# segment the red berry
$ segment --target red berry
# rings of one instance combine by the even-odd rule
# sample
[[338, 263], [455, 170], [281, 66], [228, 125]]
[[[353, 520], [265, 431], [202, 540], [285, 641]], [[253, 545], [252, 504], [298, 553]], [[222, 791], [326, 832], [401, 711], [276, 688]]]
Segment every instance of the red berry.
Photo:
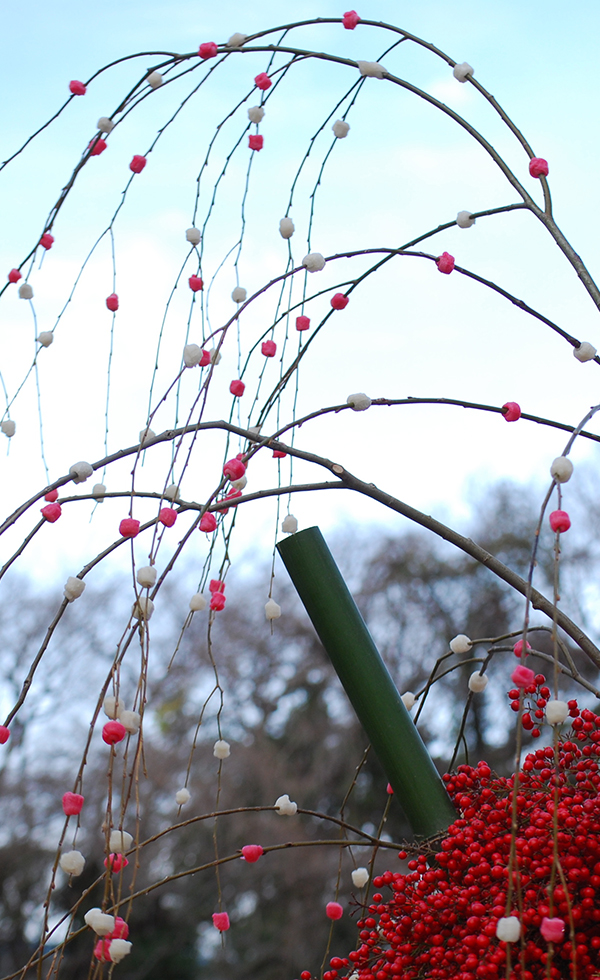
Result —
[[214, 923], [215, 928], [222, 932], [228, 930], [230, 927], [230, 923], [228, 913], [224, 912], [221, 912], [212, 914], [213, 925]]
[[547, 176], [549, 172], [549, 167], [547, 161], [542, 158], [535, 158], [530, 159], [529, 168], [530, 175], [535, 178], [538, 178], [542, 176]]
[[115, 292], [107, 297], [106, 301], [106, 305], [108, 309], [112, 312], [116, 312], [119, 307], [119, 301], [118, 296]]
[[126, 518], [120, 521], [119, 532], [124, 538], [132, 538], [138, 535], [140, 526], [140, 522], [132, 518]]
[[91, 148], [90, 156], [95, 156], [99, 155], [105, 151], [107, 147], [107, 143], [104, 139], [100, 138], [95, 138], [88, 143], [88, 148]]
[[549, 517], [550, 526], [554, 532], [561, 533], [568, 530], [571, 525], [571, 521], [567, 512], [560, 510], [556, 510], [551, 513]]
[[455, 264], [454, 258], [449, 252], [444, 252], [435, 260], [438, 270], [442, 273], [449, 274], [453, 271]]
[[145, 156], [141, 155], [134, 155], [130, 163], [129, 168], [133, 173], [138, 174], [142, 172], [146, 165], [147, 161]]
[[[110, 933], [108, 938], [113, 939], [117, 938], [122, 939], [127, 939], [129, 932], [129, 927], [126, 921], [121, 916], [115, 916], [115, 929]], [[128, 864], [128, 860], [123, 857], [124, 865]], [[116, 857], [122, 857], [122, 855], [116, 855]]]
[[[121, 871], [121, 869], [127, 866], [129, 862], [125, 855], [112, 853], [104, 861], [104, 865], [112, 872], [117, 873]], [[127, 933], [118, 937], [113, 933], [110, 938], [127, 938]]]
[[331, 307], [335, 310], [341, 310], [345, 308], [349, 302], [349, 297], [342, 293], [337, 293], [330, 299]]
[[94, 946], [94, 957], [101, 962], [111, 962], [110, 955], [110, 939], [99, 939]]
[[229, 480], [239, 480], [246, 473], [246, 466], [242, 460], [235, 458], [227, 461], [223, 468], [223, 473]]
[[256, 76], [254, 80], [256, 85], [260, 90], [264, 91], [268, 90], [272, 86], [272, 82], [267, 73], [261, 72]]
[[123, 740], [127, 733], [125, 728], [119, 721], [109, 721], [104, 726], [102, 730], [102, 737], [105, 742], [110, 745], [115, 744]]
[[82, 809], [84, 801], [84, 797], [82, 795], [70, 792], [68, 792], [63, 795], [62, 804], [65, 815], [69, 816], [72, 815], [76, 815], [80, 813]]
[[221, 611], [224, 607], [226, 602], [226, 597], [223, 593], [219, 592], [215, 592], [211, 597], [210, 604], [210, 609], [217, 611]]
[[177, 517], [177, 513], [173, 508], [164, 507], [159, 512], [159, 521], [165, 526], [169, 528], [175, 524]]
[[86, 86], [80, 81], [76, 80], [72, 80], [69, 84], [69, 89], [72, 94], [78, 96], [82, 96], [86, 94]]
[[355, 10], [345, 12], [342, 19], [342, 23], [345, 29], [352, 30], [357, 26], [361, 19]]
[[217, 527], [217, 522], [213, 514], [206, 512], [202, 517], [199, 526], [199, 530], [206, 532], [214, 532]]
[[520, 688], [526, 688], [532, 684], [535, 676], [533, 670], [530, 669], [519, 664], [519, 665], [515, 667], [511, 675], [511, 680]]
[[215, 57], [218, 53], [218, 48], [215, 42], [205, 42], [199, 45], [199, 57], [204, 60], [206, 60]]
[[[231, 488], [221, 499], [221, 501], [225, 501], [241, 496], [241, 491]], [[228, 514], [230, 508], [220, 508], [220, 514], [224, 515]]]
[[514, 402], [507, 402], [502, 407], [502, 413], [506, 421], [511, 422], [518, 420], [521, 416], [521, 409], [518, 403]]

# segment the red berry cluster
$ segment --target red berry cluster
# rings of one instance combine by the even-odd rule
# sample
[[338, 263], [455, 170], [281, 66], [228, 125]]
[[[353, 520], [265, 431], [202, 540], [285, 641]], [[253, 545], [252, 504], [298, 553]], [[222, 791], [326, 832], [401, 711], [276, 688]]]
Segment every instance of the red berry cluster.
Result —
[[[360, 944], [345, 959], [333, 958], [323, 980], [396, 980], [449, 980], [494, 980], [505, 975], [510, 954], [510, 977], [516, 980], [532, 980], [599, 977], [600, 973], [600, 786], [600, 717], [571, 703], [573, 718], [571, 737], [559, 742], [557, 770], [552, 746], [539, 748], [526, 757], [519, 775], [516, 799], [517, 829], [512, 914], [521, 921], [521, 941], [511, 945], [496, 939], [496, 924], [506, 914], [514, 777], [496, 777], [484, 761], [474, 768], [465, 765], [443, 779], [460, 815], [442, 840], [431, 841], [424, 854], [408, 862], [408, 874], [388, 872], [374, 879], [374, 888], [391, 891], [389, 898], [376, 891], [358, 923]], [[565, 923], [564, 939], [549, 945], [539, 930], [544, 917], [560, 917]], [[558, 854], [568, 890], [567, 894], [558, 874], [553, 874], [555, 792]]]
[[[537, 738], [541, 733], [538, 726], [544, 719], [544, 709], [550, 696], [550, 690], [546, 685], [546, 677], [542, 674], [536, 674], [532, 684], [527, 686], [523, 689], [525, 711], [523, 713], [521, 721], [523, 728], [531, 733], [532, 737]], [[520, 706], [520, 689], [514, 688], [508, 692], [512, 710], [518, 713]]]
[[[534, 738], [540, 737], [541, 732], [539, 726], [543, 721], [545, 714], [544, 710], [551, 695], [550, 689], [546, 685], [546, 677], [542, 674], [536, 674], [533, 683], [523, 689], [525, 710], [522, 716], [521, 721], [523, 728], [531, 733]], [[515, 688], [508, 691], [508, 696], [512, 710], [518, 713], [520, 705], [520, 690]], [[569, 715], [573, 720], [580, 715], [576, 700], [568, 701]]]

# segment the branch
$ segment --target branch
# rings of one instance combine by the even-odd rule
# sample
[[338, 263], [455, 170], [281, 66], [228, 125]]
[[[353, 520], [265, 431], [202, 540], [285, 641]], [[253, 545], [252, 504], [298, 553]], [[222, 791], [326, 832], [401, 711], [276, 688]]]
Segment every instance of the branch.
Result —
[[[328, 469], [337, 476], [344, 485], [379, 502], [454, 545], [490, 570], [494, 574], [524, 596], [528, 594], [527, 581], [469, 538], [465, 537], [434, 518], [423, 513], [378, 488], [373, 484], [367, 484], [333, 461], [274, 441], [273, 446], [294, 456], [320, 465]], [[540, 610], [551, 619], [556, 615], [556, 622], [586, 654], [596, 667], [600, 668], [600, 651], [583, 630], [560, 610], [555, 611], [554, 603], [535, 589], [531, 589], [530, 596], [532, 607]], [[244, 498], [234, 498], [238, 504]]]

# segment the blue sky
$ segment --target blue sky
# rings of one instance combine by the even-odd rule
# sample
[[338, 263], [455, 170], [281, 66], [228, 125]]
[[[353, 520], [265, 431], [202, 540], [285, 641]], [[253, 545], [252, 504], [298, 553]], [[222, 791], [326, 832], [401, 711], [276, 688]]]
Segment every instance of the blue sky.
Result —
[[[340, 402], [352, 391], [365, 390], [374, 397], [443, 396], [490, 402], [521, 401], [524, 410], [576, 423], [597, 396], [596, 365], [578, 365], [563, 342], [475, 285], [416, 264], [398, 267], [356, 296], [341, 320], [321, 339], [300, 379], [300, 411]], [[474, 66], [477, 79], [499, 100], [541, 156], [548, 158], [556, 218], [593, 272], [597, 271], [595, 162], [599, 152], [596, 118], [598, 9], [595, 4], [459, 2], [410, 4], [367, 0], [357, 8], [362, 17], [395, 23]], [[375, 79], [350, 117], [350, 136], [336, 147], [318, 202], [312, 248], [328, 253], [363, 244], [393, 246], [457, 214], [513, 201], [516, 196], [464, 134], [417, 100]], [[247, 33], [300, 17], [339, 16], [346, 8], [328, 1], [285, 7], [279, 3], [163, 4], [134, 0], [87, 5], [65, 2], [30, 4], [26, 21], [15, 6], [4, 13], [0, 65], [0, 160], [62, 104], [70, 78], [85, 80], [104, 64], [134, 51], [194, 51], [202, 40], [224, 41], [234, 30]], [[116, 234], [120, 292], [132, 299], [118, 331], [113, 383], [112, 448], [133, 443], [147, 412], [147, 382], [156, 334], [168, 292], [186, 254], [180, 239], [190, 221], [199, 162], [215, 125], [256, 72], [266, 67], [265, 55], [239, 55], [197, 99], [160, 144], [130, 195]], [[564, 444], [563, 436], [451, 409], [408, 409], [341, 415], [304, 431], [301, 444], [341, 461], [348, 468], [424, 509], [466, 515], [470, 489], [500, 476], [545, 481], [548, 465]], [[76, 459], [102, 456], [106, 325], [99, 312], [111, 273], [106, 249], [78, 294], [39, 373], [50, 477], [54, 479]], [[354, 78], [350, 70], [308, 62], [271, 105], [264, 123], [265, 149], [256, 161], [249, 203], [249, 238], [239, 271], [251, 290], [282, 268], [284, 256], [276, 231], [294, 170], [313, 132]], [[436, 254], [446, 249], [463, 265], [502, 284], [579, 337], [600, 346], [597, 312], [555, 247], [527, 215], [480, 220], [474, 229], [449, 231], [424, 248]], [[159, 59], [149, 56], [104, 75], [20, 158], [0, 173], [0, 258], [8, 270], [34, 243], [45, 217], [102, 114], [110, 114], [124, 91]], [[85, 255], [118, 200], [132, 152], [142, 153], [176, 101], [165, 91], [155, 93], [114, 137], [107, 153], [86, 170], [55, 228], [57, 241], [39, 273], [38, 329], [50, 329]], [[390, 63], [394, 70], [467, 116], [526, 174], [526, 158], [470, 87], [457, 84], [446, 66], [427, 52], [404, 45]], [[37, 448], [36, 394], [31, 384], [14, 413], [21, 423], [7, 460], [10, 504], [43, 483]], [[304, 31], [297, 43], [372, 61], [386, 46], [374, 29], [327, 26]], [[13, 386], [32, 356], [29, 311], [4, 297], [5, 340], [0, 355]], [[305, 496], [294, 505], [303, 525], [317, 520], [330, 527], [342, 519], [395, 521], [367, 502]], [[237, 235], [240, 201], [232, 193], [216, 220], [211, 261], [215, 266]], [[235, 280], [224, 276], [221, 296], [213, 290], [216, 317], [230, 315], [229, 291]], [[272, 527], [273, 509], [265, 504], [250, 526]], [[186, 322], [182, 311], [172, 350], [178, 356]], [[274, 482], [267, 462], [255, 468], [259, 483]], [[310, 187], [302, 186], [297, 214], [305, 215]], [[162, 464], [147, 469], [149, 485], [160, 478]], [[231, 178], [238, 193], [245, 164]], [[573, 458], [589, 458], [590, 448], [582, 445]], [[229, 411], [217, 398], [215, 418]], [[264, 228], [275, 228], [274, 237], [261, 239]], [[225, 370], [236, 370], [234, 353]]]

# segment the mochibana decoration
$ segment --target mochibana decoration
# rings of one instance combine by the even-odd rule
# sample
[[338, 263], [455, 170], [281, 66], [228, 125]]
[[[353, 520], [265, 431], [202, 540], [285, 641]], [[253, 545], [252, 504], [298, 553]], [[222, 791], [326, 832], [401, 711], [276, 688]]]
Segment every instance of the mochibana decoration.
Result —
[[[523, 662], [512, 670], [510, 699], [519, 739], [552, 730], [553, 744], [529, 757], [511, 780], [493, 776], [488, 765], [462, 768], [443, 783], [417, 728], [426, 700], [439, 736], [450, 736], [448, 693], [433, 707], [432, 688], [455, 671], [466, 682], [458, 754], [474, 697], [484, 702], [489, 677], [507, 653], [548, 662], [548, 640], [566, 689], [580, 681], [577, 650], [599, 669], [600, 647], [559, 605], [561, 589], [583, 613], [593, 595], [579, 577], [585, 555], [595, 558], [593, 504], [567, 490], [583, 438], [596, 443], [598, 349], [579, 335], [577, 281], [600, 312], [600, 288], [555, 221], [548, 175], [578, 164], [571, 139], [533, 146], [484, 85], [487, 67], [466, 49], [474, 65], [395, 25], [356, 12], [326, 4], [317, 16], [245, 34], [227, 28], [181, 52], [165, 36], [143, 52], [114, 52], [84, 81], [62, 77], [63, 100], [34, 131], [17, 134], [0, 167], [40, 173], [34, 202], [5, 184], [16, 228], [1, 237], [0, 297], [7, 329], [0, 336], [0, 440], [10, 455], [4, 518], [6, 596], [1, 668], [0, 774], [6, 815], [1, 853], [14, 862], [10, 888], [0, 887], [4, 971], [7, 977], [72, 978], [87, 944], [89, 980], [98, 980], [133, 951], [126, 976], [278, 980], [291, 976], [298, 948], [315, 971], [322, 938], [344, 918], [343, 860], [352, 849], [400, 849], [375, 826], [365, 766], [375, 756], [419, 844], [370, 888], [370, 871], [354, 868], [360, 943], [346, 959], [336, 955], [321, 980], [599, 978], [596, 716], [558, 699]], [[535, 526], [520, 490], [487, 493], [483, 537], [496, 555], [433, 516], [438, 487], [458, 489], [476, 458], [476, 474], [495, 473], [504, 459], [522, 479], [548, 453], [550, 481]], [[398, 676], [422, 691], [400, 693], [312, 517], [330, 521], [318, 500], [338, 488], [387, 508], [390, 538], [380, 570], [362, 512], [354, 517], [348, 567]], [[314, 644], [284, 591], [262, 522], [271, 513], [273, 542], [370, 745], [341, 795], [344, 765], [291, 766], [290, 783], [270, 787], [308, 745], [351, 747], [355, 736]], [[265, 581], [260, 603], [228, 584], [242, 548]], [[112, 604], [101, 570], [126, 575], [129, 600]], [[406, 520], [467, 559], [403, 536]], [[28, 560], [35, 580], [48, 579], [48, 602], [24, 586]], [[440, 117], [430, 139], [408, 102]], [[559, 384], [533, 386], [531, 368]], [[289, 851], [291, 870], [281, 873], [284, 848], [326, 848]], [[571, 708], [571, 740], [557, 735]], [[46, 62], [37, 89], [52, 93]], [[561, 548], [574, 562], [562, 583]], [[64, 588], [51, 570], [69, 567]], [[405, 408], [411, 424], [388, 423]], [[322, 839], [316, 819], [336, 827]], [[39, 814], [37, 778], [48, 801]], [[516, 270], [521, 298], [508, 291]], [[546, 646], [531, 649], [538, 630]]]
[[[389, 980], [393, 978], [433, 980], [509, 977], [531, 980], [600, 977], [600, 775], [600, 715], [571, 706], [572, 731], [553, 746], [540, 747], [525, 758], [517, 779], [495, 776], [485, 761], [473, 768], [464, 764], [443, 779], [460, 816], [442, 837], [424, 844], [418, 858], [408, 861], [408, 874], [387, 872], [372, 881], [378, 890], [358, 922], [360, 945], [345, 958], [334, 957], [323, 980]], [[497, 939], [497, 923], [506, 916], [515, 916], [520, 924], [520, 938], [512, 944]], [[563, 936], [559, 941], [549, 942], [542, 933]], [[511, 833], [513, 804], [517, 833]], [[509, 874], [513, 884], [509, 897]]]

